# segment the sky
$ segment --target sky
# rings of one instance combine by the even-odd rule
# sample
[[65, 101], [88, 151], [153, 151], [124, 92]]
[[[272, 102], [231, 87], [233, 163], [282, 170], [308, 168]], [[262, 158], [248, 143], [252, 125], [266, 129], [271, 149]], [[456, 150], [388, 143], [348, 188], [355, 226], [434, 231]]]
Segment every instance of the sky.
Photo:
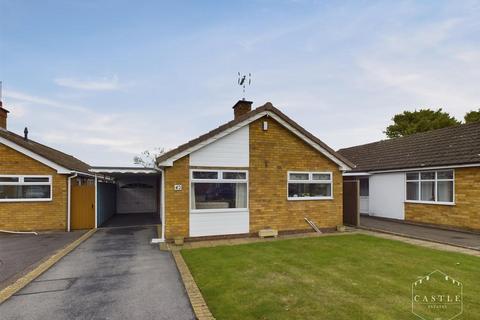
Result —
[[9, 112], [8, 129], [21, 135], [27, 125], [30, 138], [73, 155], [92, 165], [133, 165], [133, 157], [145, 150], [160, 148], [171, 149], [233, 119], [232, 105], [244, 96], [237, 82], [237, 72], [252, 73], [252, 83], [244, 95], [256, 107], [270, 102], [334, 149], [385, 139], [384, 131], [396, 113], [421, 108], [441, 108], [461, 120], [466, 112], [480, 107], [480, 1], [284, 1], [280, 0], [236, 1], [42, 1], [0, 0], [0, 79], [3, 83], [3, 103]]

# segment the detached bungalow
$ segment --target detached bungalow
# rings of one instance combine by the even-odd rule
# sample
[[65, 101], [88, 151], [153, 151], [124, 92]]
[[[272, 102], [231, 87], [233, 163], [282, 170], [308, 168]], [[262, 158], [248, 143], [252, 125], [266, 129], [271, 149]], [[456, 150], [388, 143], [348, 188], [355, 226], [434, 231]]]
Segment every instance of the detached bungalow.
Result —
[[242, 100], [235, 103], [233, 120], [206, 134], [160, 156], [155, 169], [111, 167], [92, 167], [73, 157], [6, 130], [7, 110], [0, 108], [0, 117], [4, 121], [0, 131], [0, 229], [20, 230], [71, 229], [94, 228], [107, 224], [113, 218], [121, 216], [122, 220], [136, 224], [139, 217], [148, 215], [147, 220], [162, 224], [162, 242], [176, 237], [189, 238], [215, 236], [256, 234], [263, 229], [273, 229], [279, 232], [297, 232], [311, 229], [304, 219], [312, 220], [320, 229], [332, 229], [343, 223], [343, 172], [353, 169], [352, 164], [269, 103], [251, 111], [252, 102]]
[[480, 230], [480, 122], [476, 122], [412, 135], [404, 137], [381, 141], [339, 150], [339, 153], [356, 164], [356, 168], [345, 174], [345, 179], [358, 179], [360, 183], [360, 212], [367, 215], [451, 227]]
[[342, 173], [352, 168], [351, 163], [277, 109], [270, 102], [251, 111], [252, 102], [241, 100], [234, 105], [234, 119], [210, 132], [160, 156], [157, 160], [157, 166], [163, 170], [164, 200], [164, 234], [166, 239], [240, 234], [254, 234], [263, 229], [274, 229], [280, 232], [296, 232], [310, 229], [304, 218], [312, 219], [319, 228], [332, 228], [343, 223], [342, 204]]

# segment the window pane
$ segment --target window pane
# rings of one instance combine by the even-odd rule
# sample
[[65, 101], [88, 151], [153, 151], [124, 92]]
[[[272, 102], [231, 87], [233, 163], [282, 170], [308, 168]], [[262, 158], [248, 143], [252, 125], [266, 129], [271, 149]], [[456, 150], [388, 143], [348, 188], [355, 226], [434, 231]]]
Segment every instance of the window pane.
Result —
[[196, 179], [218, 179], [218, 172], [214, 171], [194, 171], [193, 174], [193, 178]]
[[453, 179], [453, 171], [451, 170], [447, 170], [449, 171], [438, 171], [437, 174], [437, 179]]
[[50, 198], [50, 185], [35, 185], [31, 186], [27, 185], [13, 185], [9, 186], [3, 185], [5, 186], [0, 186], [0, 199], [46, 199]]
[[307, 173], [290, 173], [290, 180], [309, 180], [309, 174]]
[[433, 182], [421, 182], [421, 200], [424, 201], [435, 201], [435, 182], [431, 181]]
[[365, 197], [369, 196], [369, 179], [367, 178], [361, 178], [360, 181], [360, 196], [364, 196]]
[[417, 172], [415, 173], [407, 173], [406, 175], [406, 179], [409, 180], [418, 180], [419, 178], [419, 173]]
[[437, 195], [437, 201], [446, 202], [453, 202], [453, 181], [439, 181], [437, 184], [438, 188]]
[[19, 182], [19, 178], [17, 177], [0, 177], [0, 182]]
[[421, 175], [421, 179], [424, 180], [434, 180], [435, 178], [435, 172], [422, 172]]
[[288, 183], [288, 196], [291, 197], [331, 197], [331, 183], [311, 183], [307, 184], [299, 183]]
[[247, 208], [247, 187], [246, 183], [194, 183], [193, 186], [194, 191], [192, 199], [192, 209], [216, 209], [239, 208]]
[[313, 180], [329, 180], [331, 179], [331, 175], [328, 173], [324, 174], [313, 174], [312, 177]]
[[419, 196], [418, 191], [419, 182], [407, 182], [406, 189], [407, 189], [406, 192], [407, 196], [406, 197], [407, 200], [419, 200]]
[[246, 179], [246, 173], [244, 172], [223, 172], [223, 179]]
[[24, 177], [24, 182], [49, 182], [49, 178], [47, 177]]

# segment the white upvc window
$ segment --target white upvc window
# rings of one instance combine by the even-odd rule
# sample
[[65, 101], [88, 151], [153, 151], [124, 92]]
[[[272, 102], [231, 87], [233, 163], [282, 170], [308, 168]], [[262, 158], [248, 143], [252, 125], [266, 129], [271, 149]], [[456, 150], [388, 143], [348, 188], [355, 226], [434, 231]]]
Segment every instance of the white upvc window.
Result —
[[248, 170], [216, 170], [194, 169], [191, 173], [190, 179], [191, 183], [190, 199], [191, 212], [196, 213], [206, 212], [245, 211], [248, 207]]
[[424, 203], [447, 204], [449, 205], [454, 204], [454, 170], [440, 170], [436, 171], [430, 171], [408, 172], [406, 174], [406, 202]]
[[332, 172], [301, 172], [289, 171], [287, 174], [287, 200], [320, 200], [333, 199], [333, 181]]
[[0, 202], [44, 201], [52, 201], [52, 176], [36, 175], [0, 175]]

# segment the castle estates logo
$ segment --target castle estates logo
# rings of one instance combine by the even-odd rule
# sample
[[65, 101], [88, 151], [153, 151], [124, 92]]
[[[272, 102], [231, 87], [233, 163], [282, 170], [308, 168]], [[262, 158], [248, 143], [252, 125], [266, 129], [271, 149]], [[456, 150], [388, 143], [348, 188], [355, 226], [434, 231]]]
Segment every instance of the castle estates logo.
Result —
[[450, 320], [455, 318], [463, 313], [463, 287], [462, 283], [452, 278], [439, 270], [436, 270], [431, 273], [419, 279], [412, 283], [412, 313], [424, 320]]

